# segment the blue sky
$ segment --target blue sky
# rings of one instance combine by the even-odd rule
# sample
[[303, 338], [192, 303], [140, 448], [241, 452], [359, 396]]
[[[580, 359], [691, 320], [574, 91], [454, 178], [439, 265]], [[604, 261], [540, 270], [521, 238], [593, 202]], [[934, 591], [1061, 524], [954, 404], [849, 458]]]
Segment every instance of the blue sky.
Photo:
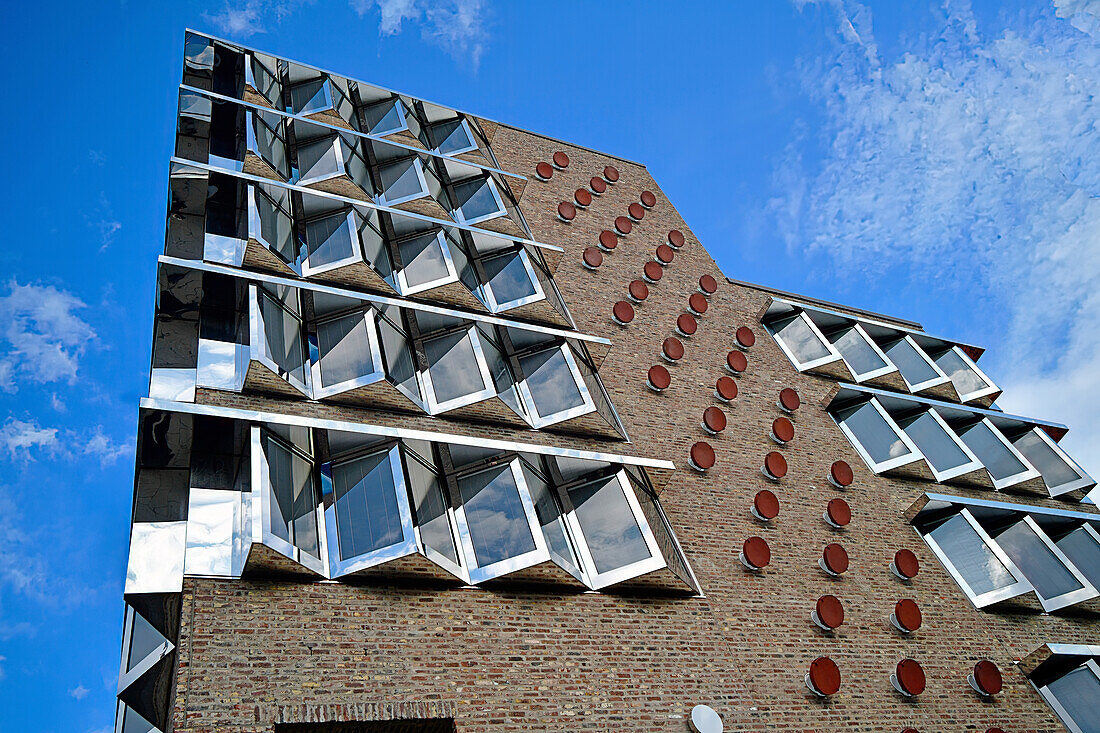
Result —
[[827, 2], [677, 3], [674, 16], [668, 3], [509, 3], [486, 0], [231, 1], [227, 3], [6, 3], [3, 85], [19, 105], [2, 119], [11, 165], [1, 206], [7, 231], [0, 255], [0, 560], [0, 730], [99, 731], [111, 725], [119, 645], [137, 401], [146, 390], [156, 254], [161, 250], [183, 28], [190, 26], [533, 130], [644, 162], [728, 275], [920, 321], [931, 332], [991, 347], [981, 364], [1006, 390], [1003, 408], [1068, 423], [1070, 452], [1097, 476], [1100, 433], [1100, 154], [1100, 0], [966, 3]]

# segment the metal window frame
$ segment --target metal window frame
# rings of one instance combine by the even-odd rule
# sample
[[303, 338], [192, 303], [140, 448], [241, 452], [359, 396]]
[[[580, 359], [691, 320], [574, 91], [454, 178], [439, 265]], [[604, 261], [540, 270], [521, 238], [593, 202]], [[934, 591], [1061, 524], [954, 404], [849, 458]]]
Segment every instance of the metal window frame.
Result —
[[[634, 487], [630, 481], [626, 469], [622, 468], [610, 476], [605, 476], [590, 480], [582, 480], [567, 488], [558, 488], [565, 519], [573, 537], [578, 538], [574, 547], [587, 583], [594, 591], [666, 567], [667, 563], [637, 498]], [[599, 572], [583, 527], [578, 518], [569, 491], [607, 480], [614, 478], [623, 492], [632, 515], [650, 552], [650, 557], [609, 571]]]
[[[475, 554], [470, 526], [460, 492], [457, 487], [459, 478], [455, 478], [455, 489], [458, 494], [454, 511], [458, 532], [460, 554], [464, 557], [470, 583], [476, 584], [482, 582], [551, 560], [549, 550], [535, 511], [534, 504], [517, 456], [504, 464], [505, 469], [511, 471], [524, 512], [530, 534], [535, 548], [527, 552], [483, 566], [479, 565]], [[460, 478], [466, 478], [490, 471], [497, 471], [501, 468], [500, 464], [469, 472]]]
[[395, 134], [409, 129], [404, 102], [399, 95], [394, 95], [386, 99], [377, 101], [372, 103], [361, 105], [361, 109], [372, 107], [376, 105], [380, 105], [388, 101], [393, 105], [397, 105], [397, 110], [400, 121], [400, 126], [383, 130], [370, 130], [366, 132], [371, 135], [383, 136]]
[[867, 381], [895, 372], [901, 372], [898, 368], [869, 335], [858, 321], [854, 321], [846, 328], [838, 329], [837, 333], [848, 330], [854, 330], [883, 362], [885, 366], [863, 373], [857, 373], [854, 366], [845, 356], [842, 350], [829, 338], [829, 342], [845, 362], [856, 381], [861, 382]]
[[[249, 283], [249, 358], [259, 362], [307, 397], [312, 397], [312, 387], [310, 383], [309, 355], [306, 349], [306, 338], [303, 326], [303, 319], [289, 310], [284, 304], [254, 283]], [[300, 380], [277, 364], [271, 356], [263, 328], [264, 323], [259, 300], [261, 292], [273, 301], [284, 311], [297, 320], [302, 337], [303, 347], [303, 375], [306, 379]]]
[[[292, 239], [296, 243], [297, 238], [293, 230], [295, 218], [290, 201], [290, 192], [286, 189], [280, 189], [286, 194], [288, 206], [285, 208], [262, 188], [260, 184], [248, 182], [246, 202], [248, 207], [248, 237], [254, 239], [293, 270], [297, 272], [301, 272], [302, 266], [300, 256], [294, 261], [289, 262], [278, 252], [274, 244], [263, 235], [263, 225], [257, 201], [257, 195], [269, 200], [276, 215], [286, 217], [289, 221], [289, 227]], [[235, 258], [234, 263], [240, 262], [242, 258]], [[207, 239], [212, 235], [206, 234]], [[208, 259], [204, 254], [204, 259]]]
[[[454, 503], [450, 499], [445, 477], [440, 473], [440, 469], [434, 462], [430, 464], [402, 442], [402, 452], [413, 455], [404, 456], [405, 461], [414, 460], [430, 469], [436, 476], [437, 488], [445, 507], [445, 512], [452, 542], [458, 562], [452, 560], [424, 542], [420, 523], [415, 523], [414, 530], [419, 551], [428, 559], [467, 583], [471, 582], [461, 543], [458, 523]], [[415, 515], [415, 508], [410, 499], [410, 505]]]
[[[263, 160], [277, 173], [285, 178], [289, 178], [289, 152], [287, 148], [286, 133], [286, 121], [273, 110], [269, 113], [279, 118], [279, 126], [283, 129], [282, 133], [271, 127], [264, 118], [265, 113], [257, 109], [245, 108], [246, 118], [245, 126], [246, 130], [245, 149]], [[269, 156], [264, 154], [260, 151], [258, 138], [255, 131], [256, 124], [261, 124], [272, 132], [274, 139], [283, 146], [284, 169], [280, 169]], [[240, 164], [243, 170], [243, 160]]]
[[[465, 204], [455, 206], [451, 213], [457, 222], [470, 226], [503, 216], [507, 216], [508, 210], [498, 189], [492, 173], [481, 176], [482, 181], [487, 185], [498, 207], [497, 211], [474, 217], [466, 217], [462, 209]], [[468, 179], [452, 183], [452, 187], [460, 183], [465, 183]], [[473, 197], [467, 197], [467, 201]]]
[[[565, 511], [559, 489], [554, 483], [551, 477], [547, 476], [541, 466], [532, 465], [531, 461], [521, 456], [520, 461], [520, 471], [528, 470], [545, 485], [548, 498], [554, 504], [558, 514], [554, 521], [560, 529], [572, 554], [571, 558], [561, 556], [553, 547], [546, 535], [546, 527], [550, 526], [539, 523], [539, 528], [543, 533], [547, 548], [553, 562], [579, 581], [588, 586], [588, 579], [581, 561], [578, 548], [582, 541], [576, 538], [565, 517]], [[532, 500], [536, 507], [536, 522], [537, 518], [537, 503], [532, 492]], [[527, 490], [531, 491], [529, 482]]]
[[[1086, 535], [1090, 536], [1093, 541], [1100, 547], [1100, 533], [1093, 524], [1093, 522], [1085, 521], [1078, 527], [1070, 531], [1067, 535], [1077, 531], [1079, 528], [1085, 531]], [[1067, 558], [1077, 567], [1077, 564], [1066, 554]], [[1098, 527], [1100, 525], [1100, 516], [1097, 516]], [[1096, 588], [1095, 583], [1092, 587]], [[1055, 541], [1056, 546], [1058, 541]], [[1062, 554], [1065, 554], [1064, 550]], [[1100, 588], [1096, 589], [1100, 591]]]
[[1029, 592], [1033, 592], [1034, 588], [1015, 564], [981, 526], [965, 506], [952, 516], [962, 516], [983, 543], [1016, 581], [1012, 584], [980, 594], [974, 591], [951, 559], [931, 534], [935, 528], [926, 532], [918, 529], [917, 531], [964, 593], [970, 602], [978, 609]]
[[[451, 156], [473, 151], [480, 149], [474, 134], [464, 115], [456, 118], [465, 132], [467, 137], [471, 144], [465, 148], [444, 152], [440, 148], [441, 144], [432, 149], [441, 155], [446, 155]], [[434, 128], [440, 125], [452, 121], [450, 120], [442, 120], [431, 125], [434, 133]]]
[[[915, 420], [920, 414], [929, 414], [946, 435], [956, 446], [960, 448], [968, 460], [961, 464], [942, 472], [936, 468], [920, 448], [915, 439], [911, 438], [937, 482], [942, 483], [979, 469], [985, 469], [984, 465], [939, 414], [934, 408], [930, 408], [913, 416]], [[899, 422], [897, 427], [901, 427]]]
[[[1030, 431], [1034, 433], [1063, 461], [1080, 477], [1076, 480], [1055, 486], [1050, 486], [1045, 477], [1043, 479], [1052, 498], [1077, 490], [1091, 489], [1096, 483], [1089, 474], [1056, 443], [1050, 437], [1046, 432], [1038, 427], [1032, 427]], [[1034, 465], [1029, 459], [1029, 465]], [[1037, 466], [1036, 470], [1042, 475]]]
[[[1057, 697], [1049, 688], [1050, 682], [1040, 687], [1032, 683], [1037, 691], [1052, 709], [1070, 733], [1087, 733], [1070, 716]], [[1069, 674], [1082, 668], [1087, 668], [1100, 682], [1100, 666], [1094, 658], [1090, 658], [1080, 665], [1067, 672], [1058, 678], [1059, 680]]]
[[[377, 166], [379, 170], [379, 184], [380, 192], [375, 196], [382, 205], [393, 206], [410, 201], [422, 198], [431, 194], [424, 171], [422, 162], [419, 155], [415, 154], [385, 162]], [[381, 177], [381, 168], [397, 165], [404, 161], [412, 161], [412, 165], [415, 169], [420, 186], [420, 192], [396, 198], [389, 197], [385, 188], [382, 188]]]
[[[414, 528], [399, 445], [395, 444], [387, 448], [366, 452], [349, 458], [320, 464], [321, 489], [324, 508], [324, 528], [328, 553], [328, 578], [335, 578], [378, 565], [417, 552], [419, 545]], [[336, 511], [336, 500], [332, 478], [332, 468], [376, 455], [387, 453], [387, 462], [393, 479], [395, 495], [402, 529], [402, 539], [397, 543], [348, 558], [342, 558], [340, 551], [340, 534]]]
[[[1026, 481], [1042, 477], [1039, 472], [987, 417], [983, 416], [978, 422], [968, 426], [965, 432], [954, 431], [960, 441], [966, 442], [963, 436], [980, 424], [985, 425], [1002, 445], [1026, 468], [1022, 471], [1002, 479], [998, 479], [986, 468], [994, 487], [998, 491]], [[979, 458], [980, 463], [985, 466], [984, 462]]]
[[464, 330], [470, 340], [480, 375], [485, 386], [483, 389], [441, 402], [437, 400], [431, 370], [433, 365], [429, 364], [422, 371], [418, 370], [425, 388], [424, 393], [428, 407], [429, 414], [436, 415], [497, 396], [495, 385], [481, 343], [476, 324], [472, 323], [458, 329], [422, 339], [426, 356], [426, 343], [439, 338], [444, 338], [458, 331]]
[[528, 382], [528, 378], [525, 374], [523, 379], [516, 382], [522, 399], [528, 410], [529, 422], [536, 430], [577, 417], [595, 411], [596, 407], [594, 402], [570, 348], [566, 342], [553, 347], [538, 350], [524, 356], [533, 356], [557, 349], [563, 354], [571, 375], [584, 403], [578, 406], [547, 415], [543, 415], [538, 409], [536, 400]]
[[843, 433], [866, 463], [877, 475], [893, 469], [918, 461], [923, 461], [927, 462], [922, 453], [905, 431], [901, 429], [873, 395], [867, 402], [838, 409], [834, 412], [857, 409], [865, 404], [869, 404], [876, 410], [906, 447], [910, 451], [906, 455], [880, 462], [875, 461], [863, 446], [862, 442], [855, 433], [847, 424], [847, 418], [842, 419], [830, 410], [830, 415]]
[[[306, 140], [306, 145], [328, 140], [335, 151], [338, 171], [312, 176], [304, 176], [299, 164], [295, 168], [292, 177], [295, 183], [301, 186], [307, 186], [341, 176], [351, 178], [347, 165], [347, 159], [343, 149], [342, 136], [334, 130], [326, 130], [329, 134], [320, 136], [312, 140]], [[296, 138], [295, 147], [296, 152], [303, 145]]]
[[[546, 299], [545, 292], [531, 262], [525, 247], [519, 246], [512, 254], [520, 259], [531, 283], [534, 287], [535, 293], [531, 295], [503, 302], [498, 300], [494, 291], [490, 280], [480, 283], [488, 301], [487, 305], [492, 313], [502, 312]], [[483, 257], [478, 257], [482, 262], [507, 256], [508, 252], [502, 252]]]
[[[764, 324], [765, 328], [794, 366], [801, 372], [808, 371], [836, 361], [843, 361], [843, 357], [835, 347], [824, 335], [804, 310], [799, 309], [793, 318], [782, 316]], [[789, 322], [800, 318], [828, 352], [826, 356], [806, 362], [802, 362], [787, 344], [774, 325], [780, 321]]]
[[[934, 377], [919, 383], [911, 383], [901, 368], [897, 367], [900, 375], [911, 393], [916, 394], [952, 381], [939, 366], [916, 341], [910, 333], [903, 333], [902, 337], [893, 342], [900, 341], [906, 341], [919, 357], [938, 375]], [[893, 360], [887, 357], [893, 364]]]
[[[245, 84], [251, 86], [261, 96], [274, 106], [281, 103], [283, 87], [277, 67], [279, 61], [276, 57], [260, 52], [251, 51], [247, 54], [250, 59], [244, 64], [245, 70]], [[278, 88], [279, 93], [273, 101], [270, 95], [257, 81], [253, 64], [257, 64], [271, 79], [269, 83], [262, 86], [267, 88], [273, 85]], [[276, 62], [276, 68], [272, 70], [261, 56], [269, 57]]]
[[[258, 424], [252, 424], [251, 429], [251, 461], [252, 465], [251, 508], [253, 527], [252, 539], [261, 543], [320, 575], [328, 577], [326, 537], [323, 524], [324, 516], [314, 473], [316, 466], [313, 457], [303, 453], [300, 449]], [[265, 438], [276, 441], [280, 446], [308, 461], [311, 468], [311, 474], [318, 506], [314, 508], [314, 520], [317, 525], [319, 557], [314, 557], [295, 545], [275, 535], [271, 530], [271, 513], [274, 502], [274, 488], [271, 483], [270, 469], [262, 443]]]
[[[1045, 612], [1052, 612], [1100, 595], [1097, 590], [1057, 545], [1050, 538], [1035, 521], [1031, 516], [1025, 514], [1020, 521], [1013, 522], [1010, 526], [1014, 526], [1022, 522], [1028, 526], [1043, 545], [1053, 553], [1056, 558], [1083, 587], [1049, 598], [1044, 597], [1032, 582], [1033, 589]], [[995, 537], [992, 542], [997, 542]]]
[[[314, 266], [310, 264], [311, 257], [308, 242], [301, 242], [301, 248], [302, 255], [300, 266], [302, 278], [313, 277], [354, 263], [365, 263], [359, 232], [360, 225], [359, 214], [353, 206], [345, 212], [344, 219], [351, 232], [348, 255], [342, 258], [322, 265]], [[339, 208], [331, 213], [312, 217], [307, 221], [302, 218], [301, 223], [304, 230], [311, 222], [334, 216], [339, 215]]]
[[175, 649], [173, 643], [154, 628], [164, 641], [136, 662], [127, 670], [127, 662], [130, 656], [135, 621], [135, 617], [141, 615], [127, 602], [124, 623], [124, 630], [118, 682], [116, 694], [120, 694], [127, 688]]
[[332, 396], [386, 379], [376, 322], [377, 314], [373, 308], [366, 309], [319, 319], [315, 325], [319, 326], [331, 321], [339, 320], [357, 315], [361, 316], [366, 324], [368, 348], [371, 356], [373, 371], [354, 378], [326, 386], [323, 381], [321, 363], [322, 356], [319, 351], [319, 340], [316, 333], [310, 333], [308, 340], [311, 377], [314, 400]]
[[[409, 285], [405, 272], [408, 266], [403, 264], [401, 268], [394, 268], [399, 287], [399, 292], [404, 295], [413, 295], [451, 283], [459, 281], [459, 275], [452, 256], [445, 232], [441, 227], [434, 234], [435, 239], [440, 243], [441, 250], [448, 274], [440, 278], [416, 285]], [[399, 249], [403, 241], [421, 236], [414, 234], [394, 242], [395, 246]]]
[[[984, 381], [988, 387], [964, 394], [959, 393], [960, 402], [967, 403], [990, 395], [999, 394], [1001, 390], [976, 364], [973, 360], [969, 358], [961, 348], [957, 345], [953, 345], [944, 351], [953, 351], [962, 361], [966, 367], [975, 373], [978, 377]], [[960, 386], [952, 381], [957, 391]]]

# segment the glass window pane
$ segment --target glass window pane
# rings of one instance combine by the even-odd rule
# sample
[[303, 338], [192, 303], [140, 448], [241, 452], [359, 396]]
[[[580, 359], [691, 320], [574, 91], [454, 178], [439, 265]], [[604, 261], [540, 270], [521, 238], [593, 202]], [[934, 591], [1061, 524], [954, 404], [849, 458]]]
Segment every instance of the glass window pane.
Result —
[[123, 724], [122, 733], [158, 733], [158, 729], [146, 720], [135, 710], [123, 704], [124, 710]]
[[484, 265], [489, 285], [498, 304], [504, 304], [532, 296], [537, 294], [534, 282], [534, 276], [526, 267], [521, 256], [516, 252], [494, 257], [485, 261]]
[[949, 559], [966, 583], [977, 596], [1012, 585], [1017, 581], [961, 513], [952, 517], [938, 527], [928, 533]]
[[473, 346], [470, 333], [465, 330], [425, 341], [424, 346], [429, 365], [429, 370], [436, 402], [443, 403], [484, 390], [486, 387]]
[[884, 368], [888, 365], [876, 352], [855, 327], [830, 335], [830, 339], [856, 374], [860, 375]]
[[348, 559], [396, 544], [403, 539], [403, 530], [388, 451], [332, 466], [332, 479], [341, 559]]
[[318, 324], [317, 329], [319, 360], [322, 386], [327, 387], [363, 377], [374, 373], [374, 359], [370, 349], [369, 329], [367, 321], [368, 315], [361, 313], [356, 313]]
[[155, 649], [167, 640], [140, 614], [134, 610], [129, 652], [126, 662], [126, 671], [130, 670], [149, 655]]
[[883, 350], [899, 370], [907, 382], [911, 385], [917, 385], [939, 377], [937, 372], [907, 339], [903, 338], [883, 348]]
[[968, 456], [934, 418], [929, 411], [917, 416], [900, 420], [899, 424], [937, 471], [944, 472], [970, 462]]
[[305, 375], [305, 358], [300, 321], [266, 292], [261, 291], [259, 300], [265, 338], [269, 356], [279, 368], [296, 378], [300, 383], [304, 383]]
[[894, 430], [870, 402], [839, 412], [837, 417], [854, 435], [865, 451], [876, 464], [906, 455], [911, 452]]
[[934, 357], [936, 363], [952, 381], [960, 395], [966, 395], [990, 387], [974, 370], [970, 368], [954, 349], [950, 349]]
[[476, 178], [455, 184], [454, 188], [456, 201], [464, 219], [473, 220], [499, 213], [504, 213], [495, 196], [490, 179], [486, 178]]
[[960, 438], [984, 465], [994, 479], [1001, 480], [1017, 475], [1028, 469], [995, 433], [986, 422], [979, 422], [958, 433]]
[[434, 128], [436, 139], [441, 141], [437, 148], [440, 153], [449, 154], [466, 151], [476, 147], [461, 120], [457, 119], [438, 124]]
[[439, 553], [455, 564], [459, 562], [447, 510], [447, 504], [436, 472], [414, 457], [407, 457], [406, 464], [413, 496], [417, 525], [420, 531], [420, 537], [425, 546]]
[[315, 510], [317, 505], [311, 463], [269, 437], [265, 444], [274, 506], [270, 510], [271, 533], [315, 557], [319, 557], [318, 538]]
[[298, 144], [297, 150], [298, 158], [299, 175], [301, 180], [311, 180], [331, 177], [343, 173], [342, 159], [335, 144], [336, 138], [332, 137]]
[[829, 356], [829, 350], [801, 316], [796, 316], [788, 320], [778, 322], [773, 325], [776, 334], [794, 355], [797, 361], [803, 364]]
[[539, 415], [545, 417], [578, 407], [583, 407], [586, 403], [577, 385], [576, 379], [565, 356], [559, 347], [524, 357], [520, 360], [521, 368], [526, 378], [526, 382]]
[[258, 238], [282, 257], [286, 262], [294, 262], [297, 258], [291, 218], [285, 211], [276, 206], [274, 202], [265, 194], [257, 189], [255, 197], [255, 204], [259, 222]]
[[523, 470], [525, 479], [532, 496], [537, 516], [550, 550], [576, 570], [578, 564], [567, 536], [560, 510], [554, 497], [550, 485], [524, 463]]
[[426, 193], [419, 177], [416, 157], [384, 165], [379, 168], [379, 173], [385, 198], [391, 201], [419, 196]]
[[399, 245], [400, 254], [404, 265], [403, 274], [408, 286], [413, 287], [444, 279], [451, 276], [441, 237], [437, 233], [431, 232], [402, 241]]
[[305, 226], [306, 245], [310, 267], [316, 268], [356, 257], [358, 240], [349, 213], [341, 211], [325, 217], [307, 222]]
[[291, 87], [291, 101], [292, 107], [298, 114], [308, 114], [330, 108], [331, 103], [326, 92], [325, 81], [322, 77], [314, 80], [304, 82]]
[[411, 346], [403, 333], [385, 318], [379, 318], [377, 322], [387, 378], [406, 394], [417, 400], [421, 398]]
[[1083, 526], [1066, 535], [1055, 543], [1058, 547], [1083, 574], [1095, 588], [1100, 588], [1100, 543]]
[[1083, 586], [1073, 575], [1026, 522], [1021, 521], [1005, 530], [995, 537], [998, 544], [1032, 584], [1041, 597], [1048, 599], [1076, 590], [1080, 590]]
[[1014, 441], [1014, 445], [1039, 471], [1048, 487], [1053, 488], [1072, 482], [1080, 480], [1082, 476], [1056, 453], [1037, 433], [1038, 427], [1022, 435]]
[[575, 508], [576, 516], [598, 572], [605, 573], [641, 561], [649, 559], [652, 555], [631, 509], [618, 476], [608, 478], [569, 490], [569, 496]]
[[512, 471], [509, 464], [484, 471], [459, 479], [458, 485], [474, 552], [479, 567], [484, 567], [533, 551], [536, 547]]
[[367, 131], [372, 134], [383, 135], [402, 130], [406, 127], [402, 114], [402, 106], [399, 99], [393, 98], [373, 105], [364, 109], [364, 117], [366, 121]]
[[1100, 680], [1087, 666], [1081, 666], [1049, 684], [1047, 689], [1051, 692], [1076, 726], [1087, 733], [1093, 733], [1100, 730]]

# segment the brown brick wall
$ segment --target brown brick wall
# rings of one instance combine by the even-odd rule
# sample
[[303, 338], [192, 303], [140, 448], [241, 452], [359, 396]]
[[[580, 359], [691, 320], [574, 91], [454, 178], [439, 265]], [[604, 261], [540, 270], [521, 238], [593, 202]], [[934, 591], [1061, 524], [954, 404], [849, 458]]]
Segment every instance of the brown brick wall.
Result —
[[[610, 338], [615, 343], [600, 372], [633, 441], [628, 445], [502, 429], [492, 431], [519, 439], [672, 459], [678, 467], [661, 500], [706, 594], [698, 598], [547, 591], [497, 585], [490, 589], [191, 579], [185, 583], [174, 721], [176, 731], [271, 731], [281, 709], [340, 710], [346, 720], [361, 710], [431, 709], [429, 717], [454, 716], [459, 731], [684, 731], [692, 704], [709, 703], [723, 716], [727, 730], [808, 730], [899, 731], [910, 724], [924, 731], [984, 730], [993, 724], [1013, 733], [1062, 729], [1013, 663], [1044, 642], [1096, 642], [1096, 614], [1089, 610], [1049, 617], [1027, 609], [976, 612], [902, 515], [923, 490], [968, 494], [964, 489], [874, 477], [819, 404], [833, 383], [798, 374], [755, 319], [768, 296], [759, 290], [729, 284], [643, 167], [500, 126], [492, 142], [502, 167], [531, 176], [519, 202], [537, 238], [566, 248], [555, 278], [581, 330]], [[681, 363], [670, 367], [673, 385], [660, 396], [645, 390], [645, 376], [704, 272], [720, 282]], [[758, 335], [724, 434], [709, 439], [698, 426], [703, 409], [717, 402], [711, 393], [738, 325], [750, 325]], [[680, 228], [689, 240], [625, 329], [610, 320], [611, 307], [672, 228]], [[791, 471], [777, 486], [761, 476], [779, 389], [796, 387], [804, 403], [793, 417], [797, 437], [783, 449]], [[645, 188], [656, 192], [659, 202], [594, 273], [581, 268], [580, 255]], [[622, 179], [567, 225], [555, 219], [556, 206], [609, 164], [619, 167]], [[844, 675], [841, 691], [826, 702], [815, 699], [801, 682], [812, 658], [832, 656]], [[898, 660], [908, 656], [922, 662], [929, 679], [926, 693], [910, 702], [892, 690], [888, 677]], [[1005, 690], [991, 702], [981, 701], [966, 684], [966, 674], [980, 657], [994, 660], [1005, 675]], [[846, 624], [832, 637], [819, 632], [808, 617], [816, 598], [832, 593], [845, 604]], [[914, 598], [925, 615], [922, 629], [904, 639], [886, 620], [898, 598]], [[750, 534], [766, 537], [773, 561], [763, 574], [750, 574], [736, 560], [742, 543]], [[834, 540], [848, 549], [852, 569], [839, 579], [828, 578], [816, 565], [823, 547]], [[752, 496], [763, 487], [779, 495], [782, 513], [764, 528], [749, 515]], [[902, 546], [914, 550], [921, 562], [921, 574], [908, 586], [889, 574], [888, 563]], [[703, 438], [716, 448], [717, 466], [703, 475], [687, 467], [687, 448]], [[842, 532], [821, 521], [827, 500], [841, 494], [852, 506], [854, 519]], [[534, 166], [561, 148], [572, 163], [546, 184], [533, 178]], [[829, 465], [839, 458], [852, 464], [857, 481], [840, 493], [825, 480]], [[482, 434], [485, 429], [451, 421], [401, 417], [414, 427]], [[392, 420], [357, 408], [329, 408], [352, 418]], [[208, 395], [209, 400], [245, 402], [255, 398]]]

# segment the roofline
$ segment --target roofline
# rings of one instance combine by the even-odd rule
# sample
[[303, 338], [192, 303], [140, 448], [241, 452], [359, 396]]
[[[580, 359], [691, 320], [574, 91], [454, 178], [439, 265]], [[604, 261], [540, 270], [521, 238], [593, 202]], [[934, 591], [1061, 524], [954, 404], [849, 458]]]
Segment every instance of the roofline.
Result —
[[924, 335], [924, 328], [920, 323], [872, 311], [837, 303], [831, 301], [795, 293], [770, 286], [735, 279], [727, 276], [726, 280], [733, 284], [758, 290], [779, 296], [827, 308], [838, 308], [858, 315], [890, 321], [886, 325], [897, 324], [907, 329], [920, 331]]

